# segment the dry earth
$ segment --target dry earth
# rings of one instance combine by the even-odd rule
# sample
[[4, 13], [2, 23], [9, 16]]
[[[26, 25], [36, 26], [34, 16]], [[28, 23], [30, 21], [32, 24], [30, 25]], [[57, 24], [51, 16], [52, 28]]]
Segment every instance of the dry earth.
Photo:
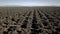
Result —
[[0, 7], [0, 34], [60, 34], [60, 8], [58, 7], [34, 7], [36, 8], [32, 7]]

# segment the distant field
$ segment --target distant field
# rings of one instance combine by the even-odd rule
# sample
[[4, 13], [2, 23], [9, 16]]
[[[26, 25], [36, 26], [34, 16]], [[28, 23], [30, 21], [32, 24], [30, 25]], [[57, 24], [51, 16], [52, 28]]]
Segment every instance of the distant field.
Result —
[[0, 34], [60, 34], [60, 8], [58, 7], [0, 7]]

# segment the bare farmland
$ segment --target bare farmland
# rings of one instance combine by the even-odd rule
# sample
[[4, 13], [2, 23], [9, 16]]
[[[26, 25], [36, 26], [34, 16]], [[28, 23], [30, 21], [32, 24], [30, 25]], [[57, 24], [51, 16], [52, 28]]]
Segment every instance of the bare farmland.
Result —
[[33, 7], [28, 7], [30, 8], [26, 7], [25, 8], [19, 7], [20, 8], [16, 7], [0, 7], [0, 34], [60, 34], [60, 8], [56, 7], [38, 7], [40, 8], [36, 7], [35, 8]]

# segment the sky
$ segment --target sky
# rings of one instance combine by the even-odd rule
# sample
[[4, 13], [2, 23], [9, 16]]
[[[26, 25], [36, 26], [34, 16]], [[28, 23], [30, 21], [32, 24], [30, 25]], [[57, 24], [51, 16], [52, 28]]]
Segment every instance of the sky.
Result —
[[60, 0], [0, 0], [0, 6], [60, 6]]

